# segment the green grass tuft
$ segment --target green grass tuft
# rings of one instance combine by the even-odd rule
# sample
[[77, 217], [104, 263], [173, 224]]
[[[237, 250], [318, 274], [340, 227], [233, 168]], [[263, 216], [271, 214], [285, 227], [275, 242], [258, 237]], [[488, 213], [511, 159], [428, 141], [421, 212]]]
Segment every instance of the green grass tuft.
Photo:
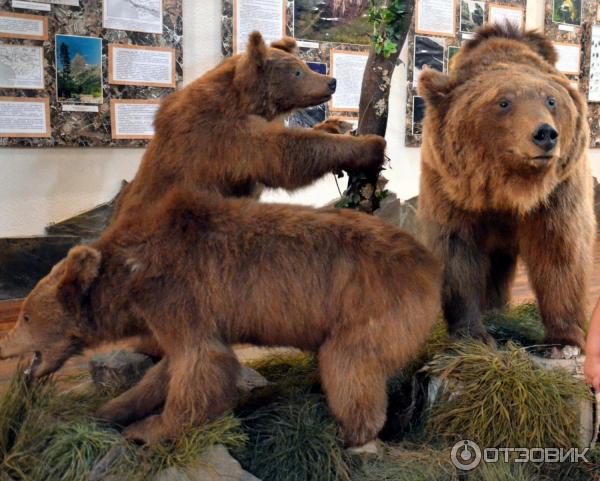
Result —
[[486, 345], [473, 341], [456, 342], [452, 348], [436, 356], [427, 368], [430, 374], [454, 385], [453, 393], [443, 392], [432, 408], [427, 424], [430, 432], [451, 442], [469, 438], [482, 446], [555, 447], [569, 448], [577, 445], [577, 424], [576, 413], [572, 405], [573, 400], [589, 398], [589, 392], [583, 382], [575, 379], [565, 371], [544, 369], [535, 364], [523, 349], [509, 342], [505, 350], [498, 351]]
[[487, 314], [484, 319], [484, 323], [488, 331], [494, 338], [500, 342], [512, 341], [525, 346], [537, 345], [542, 343], [544, 338], [544, 330], [539, 311], [536, 303], [526, 303], [511, 308], [505, 312], [491, 312]]

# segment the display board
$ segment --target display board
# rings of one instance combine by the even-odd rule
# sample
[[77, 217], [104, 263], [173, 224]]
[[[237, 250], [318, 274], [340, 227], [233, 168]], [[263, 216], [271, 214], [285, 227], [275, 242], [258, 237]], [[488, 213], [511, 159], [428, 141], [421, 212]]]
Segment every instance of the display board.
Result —
[[320, 73], [334, 75], [338, 81], [338, 88], [332, 100], [326, 104], [294, 113], [286, 121], [289, 126], [311, 127], [331, 116], [346, 119], [356, 125], [362, 80], [368, 55], [371, 29], [367, 15], [371, 0], [224, 0], [222, 6], [222, 52], [226, 56], [243, 52], [249, 33], [255, 30], [260, 31], [267, 43], [276, 40], [285, 35], [295, 37], [299, 48], [299, 55], [311, 69]]
[[421, 145], [422, 124], [425, 113], [424, 101], [417, 93], [418, 78], [422, 69], [426, 66], [446, 73], [449, 61], [458, 50], [462, 42], [472, 37], [477, 28], [491, 21], [500, 22], [509, 21], [525, 27], [525, 0], [500, 0], [492, 1], [456, 0], [416, 0], [414, 17], [408, 34], [407, 101], [405, 145], [409, 147], [417, 147]]
[[39, 147], [71, 146], [86, 147], [143, 147], [153, 135], [152, 122], [158, 100], [182, 85], [182, 0], [44, 0], [30, 1], [0, 0], [0, 146]]
[[556, 0], [546, 0], [545, 11], [545, 35], [554, 41], [560, 55], [559, 66], [564, 66], [563, 71], [578, 87], [588, 100], [588, 117], [590, 128], [590, 148], [600, 148], [600, 3], [596, 0], [572, 0], [568, 2]]

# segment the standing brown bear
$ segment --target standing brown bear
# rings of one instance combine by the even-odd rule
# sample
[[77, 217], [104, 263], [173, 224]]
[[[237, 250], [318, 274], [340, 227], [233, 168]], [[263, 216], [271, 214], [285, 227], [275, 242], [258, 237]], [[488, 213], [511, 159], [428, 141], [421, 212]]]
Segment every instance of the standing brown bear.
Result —
[[535, 32], [523, 33], [510, 26], [491, 25], [480, 30], [474, 38], [465, 44], [455, 58], [449, 76], [429, 69], [419, 79], [419, 91], [427, 104], [424, 124], [419, 209], [426, 242], [444, 263], [443, 309], [452, 333], [489, 339], [481, 321], [482, 311], [506, 307], [518, 255], [522, 257], [528, 269], [530, 282], [536, 294], [545, 329], [545, 342], [549, 344], [583, 346], [586, 315], [586, 296], [592, 259], [595, 224], [593, 208], [592, 179], [586, 155], [589, 136], [584, 99], [555, 67], [557, 55], [551, 42]]
[[137, 175], [124, 192], [117, 208], [117, 215], [129, 209], [135, 213], [141, 207], [160, 199], [171, 186], [217, 191], [224, 196], [252, 196], [259, 185], [292, 189], [307, 185], [327, 173], [342, 169], [349, 171], [381, 168], [384, 158], [385, 140], [379, 136], [369, 135], [359, 137], [335, 135], [322, 126], [318, 129], [286, 128], [276, 118], [295, 109], [317, 105], [328, 101], [336, 88], [336, 79], [312, 71], [295, 54], [296, 44], [294, 39], [288, 38], [275, 42], [268, 49], [258, 31], [250, 35], [246, 52], [229, 58], [182, 90], [169, 95], [162, 104], [155, 119], [155, 135], [145, 153]]
[[[151, 333], [165, 355], [145, 376], [139, 384], [104, 406], [99, 413], [103, 418], [123, 424], [138, 420], [124, 431], [129, 438], [148, 442], [177, 437], [189, 423], [198, 423], [220, 415], [234, 406], [239, 362], [229, 346], [234, 343], [295, 347], [318, 352], [321, 380], [332, 413], [339, 421], [348, 446], [360, 446], [374, 439], [384, 423], [386, 414], [386, 379], [414, 357], [426, 339], [440, 307], [441, 269], [437, 260], [411, 236], [373, 217], [351, 211], [331, 212], [215, 196], [208, 192], [176, 191], [166, 195], [156, 209], [149, 209], [137, 219], [123, 218], [112, 225], [95, 245], [75, 247], [34, 289], [24, 302], [16, 327], [0, 343], [0, 359], [37, 351], [39, 363], [31, 367], [38, 377], [56, 371], [68, 358], [83, 348], [133, 335]], [[163, 404], [162, 414], [149, 415]]]

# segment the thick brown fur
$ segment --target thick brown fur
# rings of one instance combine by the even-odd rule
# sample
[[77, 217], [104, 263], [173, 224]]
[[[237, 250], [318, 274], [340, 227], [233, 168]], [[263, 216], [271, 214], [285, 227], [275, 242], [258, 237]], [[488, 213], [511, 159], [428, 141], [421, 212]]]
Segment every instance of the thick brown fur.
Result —
[[[426, 102], [423, 140], [419, 210], [427, 243], [444, 263], [443, 309], [452, 332], [488, 339], [480, 320], [483, 310], [503, 309], [508, 301], [517, 258], [521, 256], [527, 266], [531, 285], [535, 291], [545, 327], [547, 344], [583, 346], [586, 315], [586, 297], [595, 229], [591, 175], [586, 155], [589, 136], [584, 99], [554, 66], [557, 56], [551, 43], [536, 32], [521, 32], [508, 26], [491, 25], [484, 28], [454, 56], [449, 75], [427, 70], [420, 78], [419, 90]], [[552, 151], [546, 153], [533, 140], [534, 131], [546, 123], [558, 132], [558, 142]]]
[[250, 35], [246, 52], [229, 58], [183, 89], [170, 95], [163, 101], [155, 120], [155, 135], [147, 148], [137, 175], [120, 198], [116, 216], [129, 210], [136, 215], [140, 208], [158, 201], [170, 187], [176, 186], [192, 189], [213, 190], [225, 196], [251, 196], [256, 194], [258, 184], [289, 189], [305, 186], [327, 173], [343, 169], [349, 171], [380, 168], [384, 160], [385, 140], [379, 136], [345, 137], [335, 136], [322, 129], [286, 129], [280, 120], [281, 116], [296, 109], [320, 104], [330, 99], [335, 88], [333, 78], [313, 72], [295, 55], [296, 43], [291, 37], [275, 42], [268, 49], [258, 31]]
[[[340, 421], [347, 445], [361, 445], [373, 439], [384, 424], [386, 409], [386, 380], [413, 358], [424, 342], [440, 308], [441, 267], [432, 255], [409, 235], [373, 217], [351, 211], [323, 211], [293, 206], [260, 204], [250, 200], [215, 197], [211, 192], [182, 191], [170, 192], [158, 208], [137, 218], [117, 221], [95, 245], [76, 247], [37, 285], [25, 301], [16, 328], [0, 342], [0, 358], [40, 350], [42, 362], [36, 376], [52, 373], [76, 350], [129, 336], [152, 334], [165, 356], [136, 386], [100, 409], [101, 417], [123, 424], [139, 419], [125, 430], [129, 438], [148, 442], [177, 437], [189, 423], [200, 423], [219, 415], [234, 406], [239, 365], [230, 347], [234, 342], [271, 346], [292, 346], [318, 353], [322, 384], [333, 415]], [[165, 402], [160, 415], [146, 416]]]

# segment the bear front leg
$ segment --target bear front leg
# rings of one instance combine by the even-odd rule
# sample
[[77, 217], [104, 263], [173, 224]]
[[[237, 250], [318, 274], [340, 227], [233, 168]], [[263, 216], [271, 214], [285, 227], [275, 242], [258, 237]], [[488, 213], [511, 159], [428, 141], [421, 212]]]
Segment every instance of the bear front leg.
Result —
[[128, 440], [152, 444], [164, 439], [176, 439], [189, 427], [216, 418], [235, 406], [237, 395], [236, 382], [240, 368], [238, 360], [230, 348], [216, 341], [195, 345], [179, 345], [176, 353], [168, 353], [170, 372], [167, 397], [163, 412], [130, 425], [123, 433]]
[[481, 320], [482, 316], [482, 300], [486, 297], [487, 277], [490, 267], [489, 258], [482, 252], [482, 248], [475, 241], [467, 235], [452, 231], [440, 231], [438, 227], [432, 224], [428, 227], [438, 232], [429, 236], [429, 246], [443, 262], [443, 270], [442, 305], [444, 315], [449, 327], [449, 333], [456, 337], [471, 337], [493, 345], [493, 339], [487, 332]]
[[590, 272], [593, 265], [593, 245], [595, 234], [595, 225], [591, 193], [570, 183], [565, 183], [558, 187], [548, 202], [524, 218], [520, 230], [520, 241], [521, 251], [528, 270], [529, 279], [536, 295], [545, 329], [545, 344], [583, 347], [585, 336], [584, 332], [587, 316], [587, 298]]
[[338, 135], [310, 129], [278, 129], [274, 131], [268, 130], [263, 135], [263, 141], [267, 144], [257, 150], [261, 156], [255, 160], [258, 165], [258, 181], [269, 187], [292, 190], [309, 184], [328, 173], [342, 169], [348, 171], [366, 170], [378, 171], [384, 162], [386, 141], [381, 137], [373, 135], [358, 136]]
[[143, 378], [134, 386], [117, 397], [107, 402], [99, 408], [96, 414], [98, 418], [121, 425], [125, 425], [131, 422], [146, 416], [156, 409], [165, 401], [167, 393], [167, 388], [169, 381], [169, 370], [168, 361], [164, 358], [146, 372]]

